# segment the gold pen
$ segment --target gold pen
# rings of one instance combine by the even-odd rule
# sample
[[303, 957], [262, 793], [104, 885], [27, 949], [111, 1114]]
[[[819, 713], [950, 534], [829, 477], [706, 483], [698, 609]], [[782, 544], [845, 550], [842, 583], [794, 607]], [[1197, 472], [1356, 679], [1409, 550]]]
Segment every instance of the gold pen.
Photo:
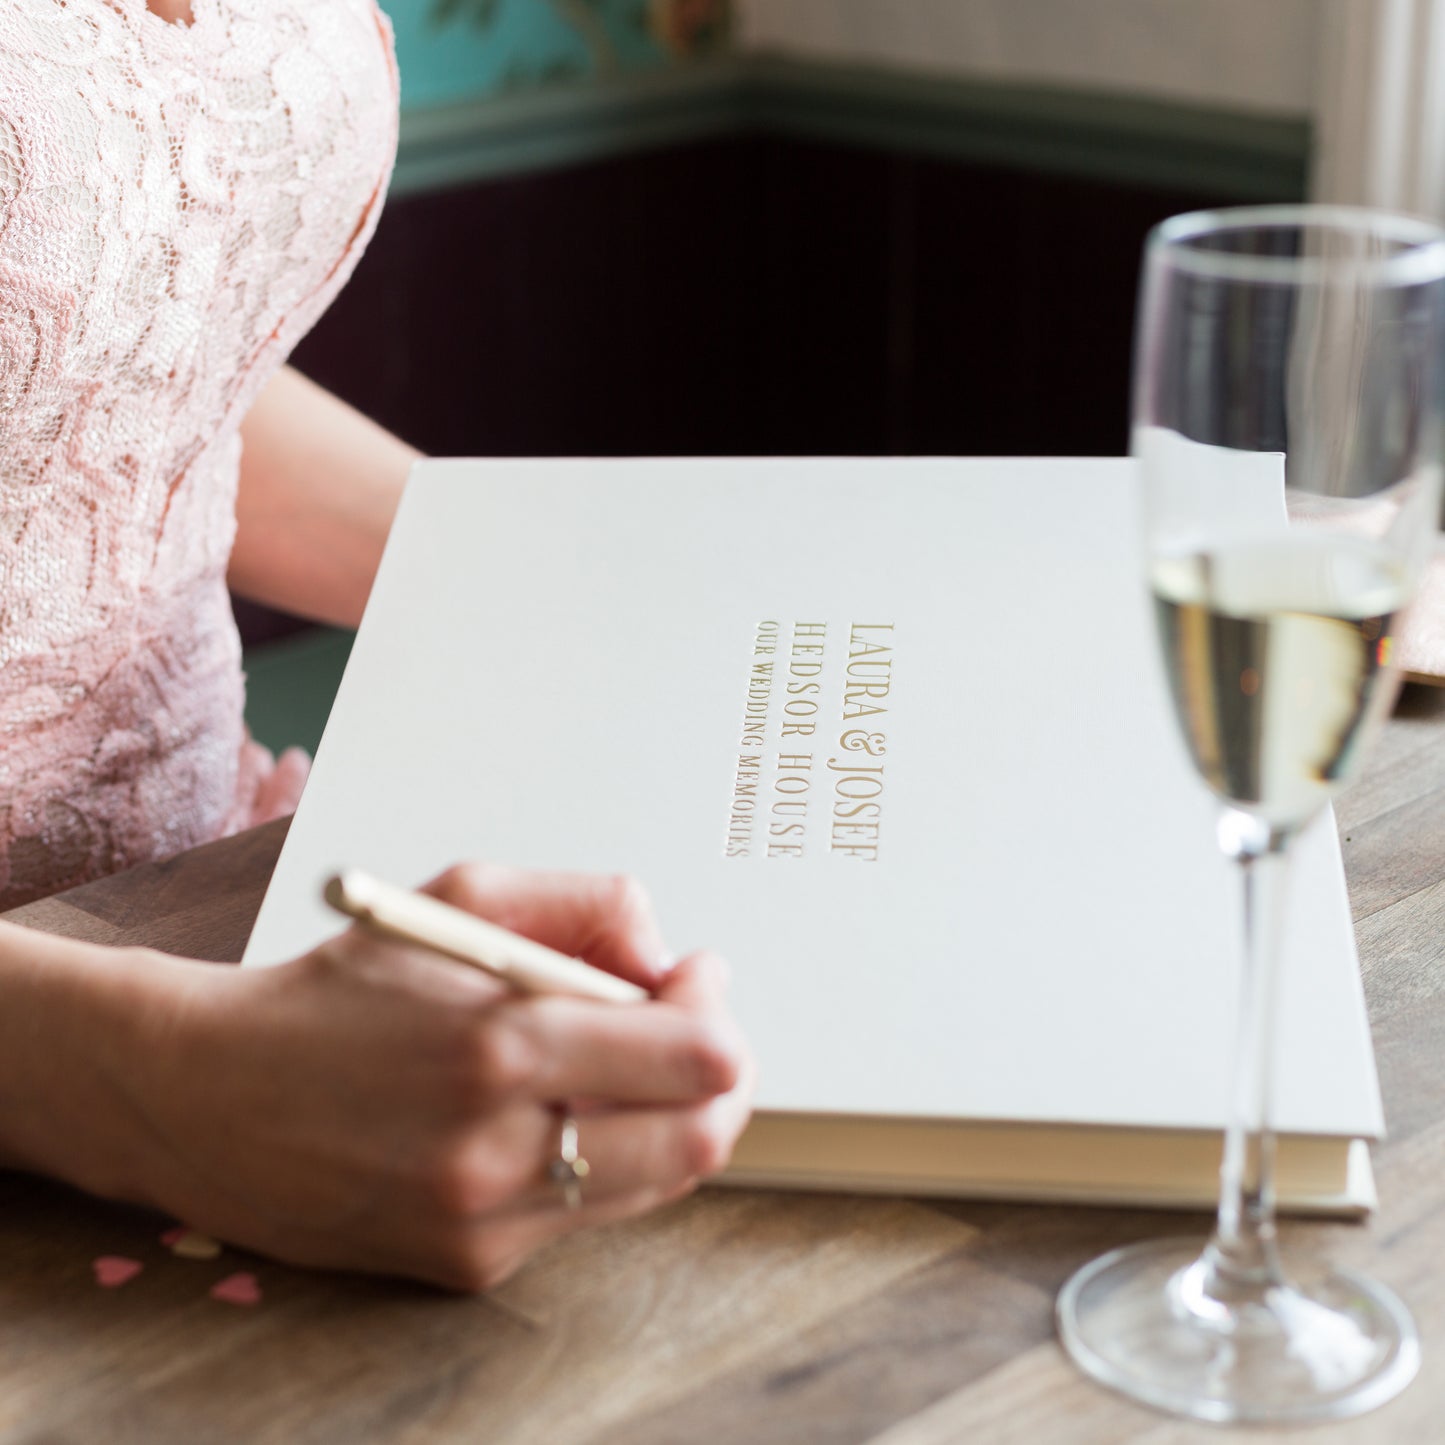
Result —
[[326, 903], [378, 935], [421, 946], [484, 971], [519, 990], [536, 993], [561, 993], [610, 1002], [626, 1003], [644, 1001], [651, 996], [639, 986], [426, 895], [385, 883], [359, 870], [349, 869], [330, 878], [322, 889]]

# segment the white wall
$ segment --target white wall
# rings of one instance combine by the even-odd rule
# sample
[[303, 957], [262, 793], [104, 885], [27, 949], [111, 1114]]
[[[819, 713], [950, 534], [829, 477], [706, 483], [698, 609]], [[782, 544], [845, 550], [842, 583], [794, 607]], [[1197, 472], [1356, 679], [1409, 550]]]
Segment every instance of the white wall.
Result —
[[1311, 113], [1320, 0], [738, 0], [742, 47], [822, 62], [905, 68], [964, 77], [1098, 89], [1267, 113], [1302, 116]]

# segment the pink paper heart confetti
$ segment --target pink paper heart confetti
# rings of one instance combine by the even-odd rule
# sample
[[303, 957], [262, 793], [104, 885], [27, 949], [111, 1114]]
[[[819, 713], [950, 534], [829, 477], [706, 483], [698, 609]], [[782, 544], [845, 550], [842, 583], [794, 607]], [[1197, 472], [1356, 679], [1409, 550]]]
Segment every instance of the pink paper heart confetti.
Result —
[[240, 1306], [253, 1306], [261, 1302], [262, 1292], [255, 1275], [249, 1272], [239, 1272], [228, 1276], [213, 1286], [209, 1292], [211, 1299]]
[[116, 1288], [122, 1286], [142, 1272], [143, 1264], [133, 1259], [116, 1256], [102, 1256], [94, 1259], [92, 1265], [96, 1282], [101, 1288]]
[[178, 1257], [196, 1260], [207, 1260], [217, 1258], [221, 1252], [221, 1246], [217, 1241], [202, 1233], [184, 1226], [175, 1226], [161, 1235], [161, 1241]]

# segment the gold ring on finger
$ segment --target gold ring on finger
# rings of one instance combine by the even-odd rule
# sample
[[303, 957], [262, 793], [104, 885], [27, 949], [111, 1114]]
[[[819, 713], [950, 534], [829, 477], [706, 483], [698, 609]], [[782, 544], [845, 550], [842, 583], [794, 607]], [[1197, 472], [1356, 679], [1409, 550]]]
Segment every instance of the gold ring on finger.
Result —
[[569, 1114], [562, 1117], [557, 1155], [548, 1163], [547, 1172], [548, 1179], [561, 1189], [567, 1209], [574, 1210], [581, 1206], [582, 1183], [590, 1173], [590, 1163], [579, 1153], [577, 1121]]

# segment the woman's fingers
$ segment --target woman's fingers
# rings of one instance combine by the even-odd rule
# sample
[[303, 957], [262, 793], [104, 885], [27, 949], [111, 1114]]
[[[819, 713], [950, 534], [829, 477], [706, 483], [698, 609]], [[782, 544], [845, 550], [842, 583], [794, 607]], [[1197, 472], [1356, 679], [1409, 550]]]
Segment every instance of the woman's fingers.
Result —
[[711, 964], [692, 959], [677, 969], [682, 978], [673, 997], [626, 1005], [603, 1004], [560, 995], [513, 997], [485, 1005], [476, 1021], [475, 1085], [478, 1096], [527, 1097], [545, 1102], [584, 1099], [609, 1104], [670, 1104], [700, 1101], [732, 1090], [743, 1073], [747, 1054], [738, 1029], [722, 1008]]
[[[751, 1071], [732, 1092], [686, 1106], [603, 1109], [567, 1114], [562, 1109], [520, 1100], [479, 1127], [454, 1136], [444, 1151], [420, 1162], [428, 1212], [442, 1218], [496, 1220], [537, 1211], [583, 1212], [567, 1202], [571, 1194], [584, 1206], [642, 1191], [672, 1192], [723, 1170], [748, 1119], [751, 1101]], [[579, 1162], [573, 1180], [559, 1164], [569, 1149]], [[563, 1136], [569, 1119], [576, 1134]]]
[[456, 866], [432, 881], [423, 891], [565, 953], [572, 954], [651, 989], [665, 977], [669, 961], [648, 895], [638, 882], [625, 875], [597, 875], [527, 870], [489, 863], [469, 863]]
[[728, 974], [727, 965], [721, 957], [708, 951], [699, 951], [682, 960], [669, 974], [657, 991], [657, 1000], [677, 1005], [693, 1013], [714, 1014], [724, 1009]]
[[670, 1193], [723, 1171], [747, 1117], [747, 1102], [725, 1097], [691, 1108], [635, 1110], [575, 1116], [577, 1156], [586, 1161], [586, 1175], [576, 1182], [576, 1195], [583, 1209], [570, 1208], [565, 1184], [549, 1176], [548, 1167], [559, 1158], [560, 1124], [554, 1119], [534, 1187], [516, 1200], [522, 1210], [562, 1210], [575, 1213], [609, 1200], [646, 1191]]
[[621, 1200], [677, 1198], [725, 1167], [748, 1113], [746, 1098], [728, 1096], [688, 1108], [625, 1111], [569, 1116], [576, 1129], [573, 1175], [553, 1172], [563, 1158], [564, 1116], [550, 1111], [519, 1109], [506, 1129], [490, 1128], [456, 1151], [444, 1169], [432, 1176], [442, 1186], [428, 1188], [418, 1219], [449, 1220], [466, 1228], [506, 1229], [537, 1218], [555, 1234], [592, 1223]]
[[257, 826], [294, 813], [309, 773], [311, 763], [308, 754], [302, 749], [293, 747], [282, 751], [270, 773], [260, 783], [253, 803], [249, 826]]
[[577, 1116], [577, 1153], [588, 1164], [584, 1178], [579, 1182], [576, 1207], [568, 1204], [565, 1186], [549, 1177], [547, 1165], [558, 1156], [561, 1125], [556, 1117], [547, 1120], [550, 1149], [543, 1158], [534, 1189], [518, 1196], [512, 1207], [494, 1214], [472, 1241], [467, 1277], [460, 1282], [464, 1289], [485, 1289], [503, 1280], [534, 1251], [568, 1233], [645, 1213], [688, 1195], [706, 1176], [723, 1169], [749, 1114], [751, 1075], [733, 1093], [689, 1109], [633, 1111]]

